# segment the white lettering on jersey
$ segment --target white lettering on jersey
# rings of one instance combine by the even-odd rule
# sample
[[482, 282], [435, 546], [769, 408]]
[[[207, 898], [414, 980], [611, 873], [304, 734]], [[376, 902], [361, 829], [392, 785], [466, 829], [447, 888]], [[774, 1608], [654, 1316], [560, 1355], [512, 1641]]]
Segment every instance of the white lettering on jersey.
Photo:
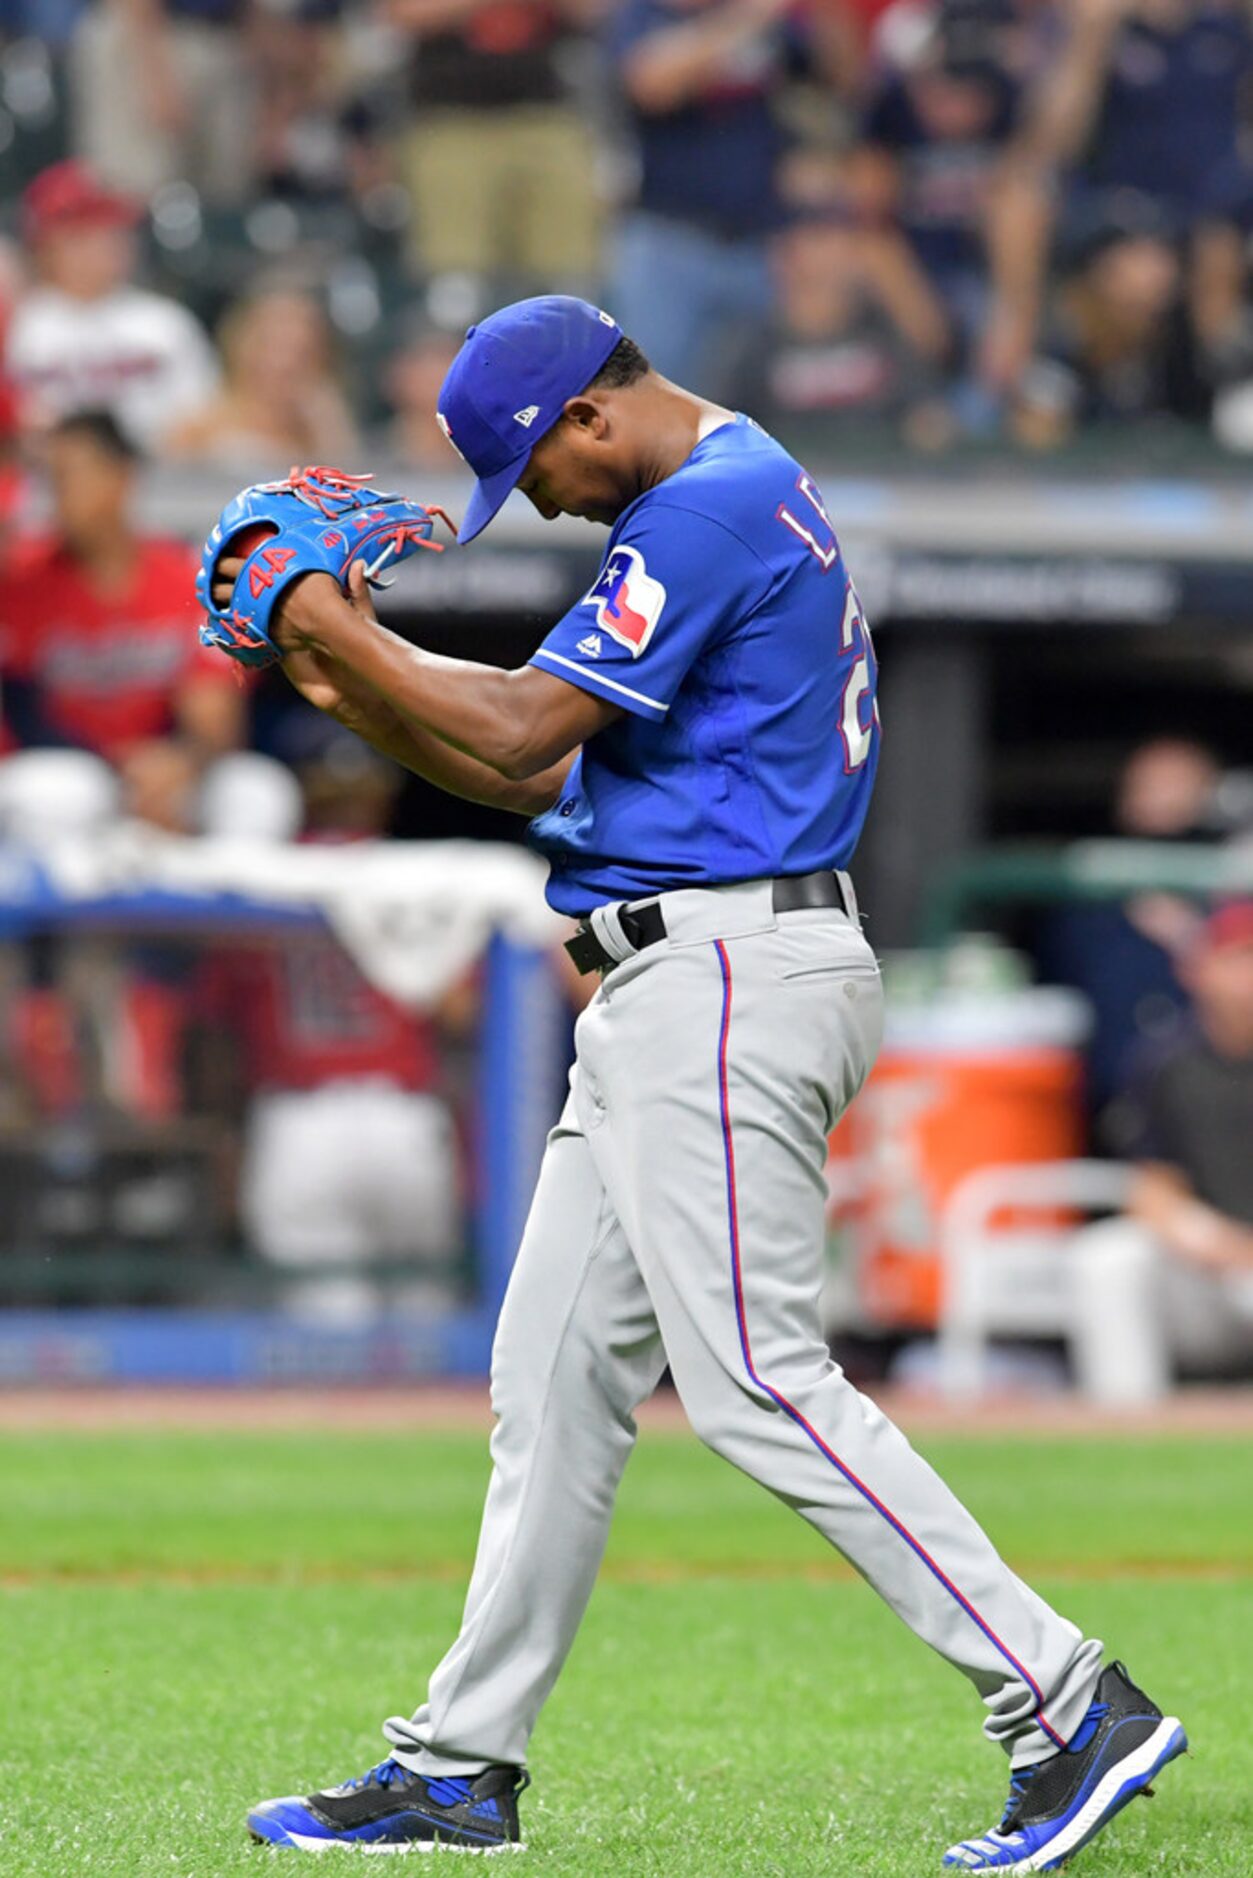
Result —
[[809, 503], [823, 526], [823, 531], [829, 539], [821, 539], [812, 526], [808, 526], [782, 503], [776, 511], [776, 518], [792, 531], [816, 558], [824, 572], [829, 572], [839, 558], [839, 550], [830, 520], [817, 488], [807, 474], [801, 473], [796, 487]]
[[576, 650], [588, 657], [595, 659], [600, 657], [603, 647], [603, 643], [599, 633], [589, 633], [577, 643]]

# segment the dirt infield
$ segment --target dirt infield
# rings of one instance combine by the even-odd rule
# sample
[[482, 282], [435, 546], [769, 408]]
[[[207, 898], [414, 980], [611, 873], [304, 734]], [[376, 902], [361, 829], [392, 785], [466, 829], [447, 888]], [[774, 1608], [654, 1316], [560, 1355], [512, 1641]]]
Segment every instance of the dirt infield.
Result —
[[[447, 1429], [487, 1431], [492, 1423], [485, 1384], [324, 1389], [132, 1387], [0, 1390], [0, 1431], [63, 1429], [109, 1432], [128, 1429], [336, 1430]], [[1185, 1389], [1148, 1409], [1118, 1410], [1098, 1407], [1071, 1397], [998, 1397], [958, 1406], [908, 1392], [874, 1392], [880, 1407], [909, 1433], [975, 1436], [1135, 1435], [1188, 1434], [1253, 1436], [1253, 1388]], [[640, 1413], [642, 1426], [682, 1428], [686, 1422], [676, 1396], [663, 1389]]]
[[[438, 1584], [461, 1586], [466, 1580], [466, 1560], [457, 1558], [407, 1567], [347, 1565], [178, 1566], [75, 1568], [35, 1568], [0, 1572], [0, 1592], [19, 1592], [36, 1586], [101, 1587], [128, 1589], [159, 1586], [193, 1589], [302, 1585], [408, 1587]], [[707, 1582], [711, 1577], [742, 1584], [806, 1583], [816, 1585], [859, 1582], [859, 1573], [838, 1555], [822, 1561], [799, 1563], [794, 1561], [606, 1560], [597, 1576], [601, 1582], [625, 1585], [668, 1586]], [[1250, 1572], [1226, 1561], [1111, 1558], [1069, 1565], [1053, 1560], [1014, 1560], [1015, 1568], [1030, 1580], [1047, 1579], [1059, 1584], [1130, 1583], [1246, 1584]]]

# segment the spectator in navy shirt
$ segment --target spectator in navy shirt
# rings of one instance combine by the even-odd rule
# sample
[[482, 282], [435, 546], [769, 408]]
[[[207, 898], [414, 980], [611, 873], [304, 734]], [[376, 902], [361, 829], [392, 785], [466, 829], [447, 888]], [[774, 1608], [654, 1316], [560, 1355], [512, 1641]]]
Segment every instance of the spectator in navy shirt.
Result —
[[1253, 33], [1239, 0], [1071, 0], [1063, 54], [1042, 78], [1020, 153], [1024, 178], [1014, 215], [1005, 218], [998, 276], [1001, 296], [998, 320], [1017, 334], [1011, 350], [1019, 365], [1030, 353], [1051, 244], [1071, 255], [1112, 219], [1124, 218], [1137, 201], [1179, 245], [1197, 337], [1218, 368], [1241, 317], [1242, 278], [1240, 225], [1251, 219], [1253, 177], [1242, 150], [1246, 91], [1253, 66]]
[[870, 97], [850, 175], [862, 221], [900, 230], [947, 320], [960, 391], [953, 405], [973, 423], [982, 420], [984, 402], [973, 377], [990, 302], [992, 214], [1020, 109], [1018, 23], [1006, 5], [969, 6], [965, 0], [949, 0], [914, 34], [885, 36], [886, 47], [899, 49]]
[[[1193, 911], [1175, 896], [1150, 893], [1122, 902], [1077, 902], [1054, 909], [1042, 917], [1036, 937], [1036, 957], [1043, 979], [1070, 985], [1082, 991], [1092, 1007], [1093, 1025], [1087, 1055], [1088, 1092], [1093, 1116], [1098, 1118], [1125, 1089], [1138, 1061], [1174, 1029], [1187, 1002], [1177, 971], [1177, 960], [1195, 931]], [[1108, 831], [1116, 837], [1141, 841], [1187, 843], [1213, 839], [1214, 802], [1222, 770], [1209, 747], [1169, 735], [1145, 741], [1129, 753], [1119, 773]]]
[[611, 24], [611, 48], [638, 144], [639, 186], [636, 207], [621, 221], [612, 247], [610, 305], [661, 372], [712, 399], [735, 402], [740, 366], [756, 351], [773, 305], [767, 240], [781, 220], [776, 171], [785, 140], [774, 107], [800, 39], [787, 20], [794, 0], [625, 0]]
[[1169, 420], [1200, 423], [1208, 417], [1212, 399], [1184, 290], [1178, 247], [1151, 218], [1128, 213], [1124, 221], [1098, 229], [1056, 288], [1038, 352], [1019, 382], [1012, 409], [1012, 426], [1020, 442], [1036, 449], [1065, 442], [1076, 428], [1114, 421], [1122, 425]]
[[910, 434], [909, 416], [932, 400], [949, 357], [949, 332], [943, 314], [907, 247], [892, 231], [851, 226], [837, 202], [798, 209], [773, 248], [777, 301], [770, 346], [761, 358], [751, 408], [769, 424], [822, 413], [901, 421]]
[[1224, 0], [1084, 0], [1076, 10], [1066, 53], [1053, 72], [1046, 101], [1058, 160], [1076, 165], [1072, 201], [1080, 212], [1088, 195], [1132, 190], [1149, 196], [1184, 229], [1229, 204], [1232, 187], [1244, 173], [1239, 152], [1242, 93], [1253, 62], [1253, 40], [1244, 8]]
[[986, 227], [989, 202], [1016, 119], [1019, 89], [1007, 61], [1007, 20], [951, 4], [940, 9], [906, 66], [887, 72], [871, 99], [863, 127], [863, 146], [855, 165], [855, 185], [866, 212], [899, 224], [948, 316], [957, 339], [967, 339], [980, 329], [985, 311], [988, 281]]

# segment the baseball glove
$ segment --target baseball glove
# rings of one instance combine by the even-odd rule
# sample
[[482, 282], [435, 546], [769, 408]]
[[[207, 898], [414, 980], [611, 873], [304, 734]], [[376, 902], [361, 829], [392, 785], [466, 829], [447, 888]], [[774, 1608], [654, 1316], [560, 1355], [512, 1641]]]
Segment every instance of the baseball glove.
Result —
[[[343, 587], [353, 562], [365, 560], [370, 583], [380, 586], [379, 572], [421, 549], [443, 550], [431, 538], [436, 518], [453, 527], [444, 512], [368, 486], [368, 477], [325, 467], [293, 468], [287, 480], [251, 485], [230, 501], [207, 538], [196, 578], [196, 594], [207, 616], [199, 631], [201, 644], [219, 649], [243, 665], [262, 668], [282, 658], [268, 631], [277, 601], [293, 581], [310, 572], [329, 572]], [[215, 605], [212, 588], [218, 563], [224, 557], [243, 558], [228, 602]]]

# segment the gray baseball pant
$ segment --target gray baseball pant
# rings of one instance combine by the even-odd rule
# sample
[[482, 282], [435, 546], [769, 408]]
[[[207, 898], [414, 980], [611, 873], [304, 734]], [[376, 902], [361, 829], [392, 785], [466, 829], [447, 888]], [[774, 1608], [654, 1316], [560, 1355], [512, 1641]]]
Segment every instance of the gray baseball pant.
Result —
[[812, 1522], [917, 1634], [971, 1679], [989, 1711], [983, 1729], [1023, 1767], [1048, 1755], [1078, 1729], [1100, 1673], [1101, 1643], [1085, 1639], [1011, 1572], [972, 1517], [890, 1422], [832, 1364], [820, 1327], [827, 1135], [869, 1074], [881, 1039], [882, 995], [875, 960], [857, 925], [835, 910], [774, 914], [768, 882], [662, 896], [668, 938], [632, 956], [611, 907], [597, 910], [596, 931], [621, 957], [578, 1022], [569, 1100], [550, 1138], [492, 1354], [493, 1470], [460, 1636], [434, 1673], [425, 1705], [384, 1725], [397, 1759], [419, 1773], [468, 1774], [490, 1763], [524, 1764], [531, 1731], [577, 1633], [602, 1558], [618, 1485], [637, 1434], [633, 1415], [667, 1364], [697, 1436]]

